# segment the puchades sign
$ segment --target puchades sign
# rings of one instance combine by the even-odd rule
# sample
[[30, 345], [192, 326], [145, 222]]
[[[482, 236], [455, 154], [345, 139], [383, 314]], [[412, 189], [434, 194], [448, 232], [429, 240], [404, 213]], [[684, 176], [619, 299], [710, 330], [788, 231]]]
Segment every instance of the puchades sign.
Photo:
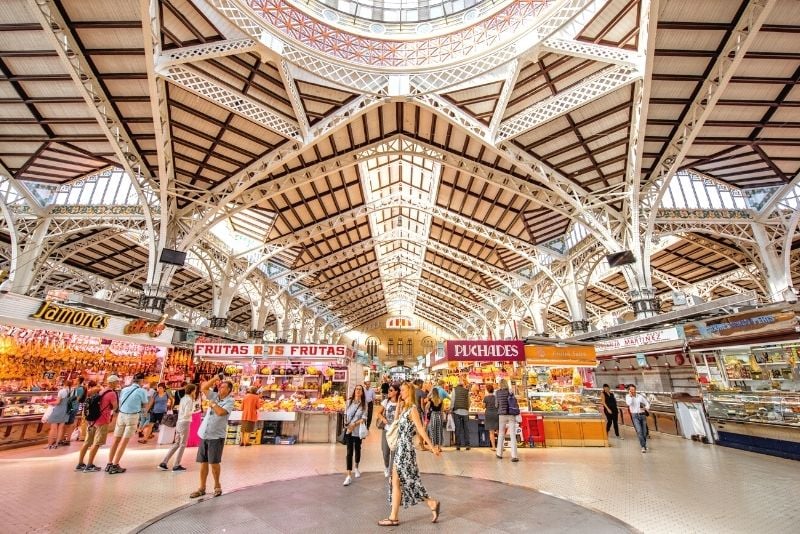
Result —
[[451, 362], [498, 362], [502, 361], [509, 362], [525, 362], [524, 342], [517, 340], [498, 340], [486, 341], [464, 340], [447, 340], [444, 352], [446, 361]]
[[350, 346], [340, 345], [285, 344], [251, 344], [229, 343], [203, 343], [194, 344], [195, 356], [205, 359], [265, 358], [276, 357], [288, 357], [292, 358], [315, 357], [340, 358], [353, 359], [354, 351]]

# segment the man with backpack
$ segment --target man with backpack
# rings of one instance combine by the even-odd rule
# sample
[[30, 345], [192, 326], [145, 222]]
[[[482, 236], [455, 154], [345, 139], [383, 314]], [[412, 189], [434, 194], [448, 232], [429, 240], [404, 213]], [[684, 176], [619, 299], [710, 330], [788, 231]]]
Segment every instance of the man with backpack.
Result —
[[[74, 470], [88, 473], [101, 471], [101, 468], [94, 465], [94, 460], [99, 449], [105, 442], [115, 413], [118, 405], [116, 390], [120, 379], [115, 375], [110, 375], [107, 380], [107, 387], [102, 388], [90, 381], [83, 413], [87, 428], [87, 433], [85, 441], [81, 449], [78, 464]], [[84, 459], [87, 452], [89, 452], [88, 462], [84, 464]]]

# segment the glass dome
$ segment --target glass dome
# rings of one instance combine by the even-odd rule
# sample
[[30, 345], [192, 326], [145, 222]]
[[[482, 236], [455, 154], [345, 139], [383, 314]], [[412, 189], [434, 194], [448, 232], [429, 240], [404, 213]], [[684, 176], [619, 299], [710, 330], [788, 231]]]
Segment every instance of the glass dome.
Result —
[[508, 4], [510, 0], [288, 0], [305, 11], [314, 13], [322, 20], [330, 24], [367, 34], [394, 36], [403, 35], [412, 36], [428, 36], [433, 32], [437, 33], [473, 23], [484, 17], [487, 13]]

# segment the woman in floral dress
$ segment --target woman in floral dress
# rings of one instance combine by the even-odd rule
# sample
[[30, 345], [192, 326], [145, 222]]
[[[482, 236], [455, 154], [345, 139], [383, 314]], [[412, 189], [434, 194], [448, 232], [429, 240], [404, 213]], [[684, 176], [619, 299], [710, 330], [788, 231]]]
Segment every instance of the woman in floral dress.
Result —
[[[437, 523], [440, 510], [440, 502], [431, 498], [421, 482], [413, 440], [414, 430], [432, 450], [433, 446], [423, 426], [419, 415], [419, 411], [415, 409], [415, 395], [414, 386], [409, 382], [404, 382], [401, 386], [398, 413], [393, 424], [399, 425], [397, 443], [396, 447], [392, 454], [392, 471], [389, 498], [391, 505], [391, 511], [389, 517], [378, 522], [379, 526], [394, 526], [399, 525], [399, 510], [401, 503], [404, 508], [425, 501], [432, 513], [432, 522]], [[441, 453], [435, 449], [434, 454], [439, 457]]]

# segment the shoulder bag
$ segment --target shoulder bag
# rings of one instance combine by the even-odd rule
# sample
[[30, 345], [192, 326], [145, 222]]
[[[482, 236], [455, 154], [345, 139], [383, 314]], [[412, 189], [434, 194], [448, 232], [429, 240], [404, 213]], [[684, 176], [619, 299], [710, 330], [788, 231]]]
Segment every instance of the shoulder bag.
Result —
[[349, 401], [345, 407], [344, 418], [344, 423], [343, 427], [341, 431], [337, 436], [336, 441], [341, 444], [347, 444], [346, 429], [348, 425], [347, 416], [347, 411], [350, 405]]
[[399, 431], [400, 415], [396, 415], [394, 421], [390, 424], [386, 426], [385, 431], [387, 443], [390, 451], [394, 451], [397, 446], [399, 438]]
[[520, 415], [520, 410], [519, 405], [516, 398], [513, 393], [509, 392], [508, 401], [508, 415], [512, 415], [515, 416]]

